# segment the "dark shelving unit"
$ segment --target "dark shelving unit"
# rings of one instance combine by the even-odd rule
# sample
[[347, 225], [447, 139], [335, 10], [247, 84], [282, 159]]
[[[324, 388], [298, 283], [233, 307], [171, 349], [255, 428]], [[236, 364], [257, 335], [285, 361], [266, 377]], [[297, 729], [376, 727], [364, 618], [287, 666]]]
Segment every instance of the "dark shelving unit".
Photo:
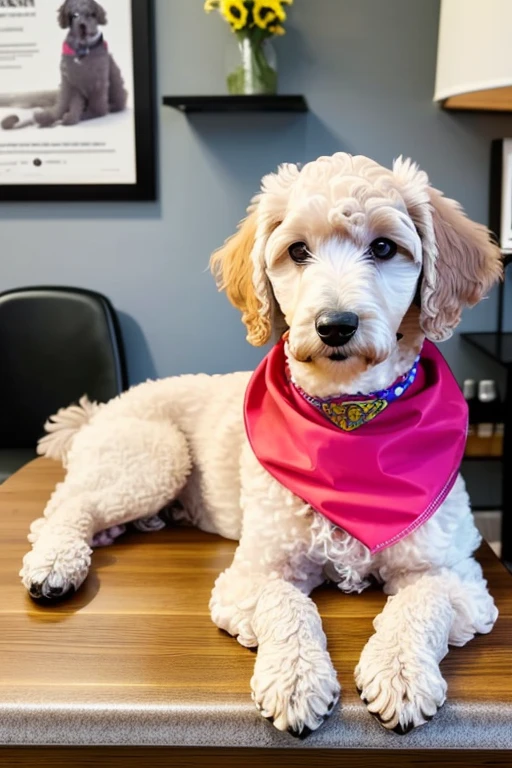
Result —
[[268, 112], [303, 113], [309, 110], [306, 99], [301, 95], [243, 95], [239, 96], [223, 95], [215, 96], [163, 96], [164, 105], [185, 113], [229, 113]]
[[466, 462], [502, 462], [502, 456], [496, 456], [474, 455], [475, 456], [469, 455], [465, 455], [463, 461]]
[[[499, 291], [497, 333], [462, 333], [461, 338], [467, 343], [483, 353], [506, 370], [506, 385], [504, 409], [504, 420], [505, 430], [504, 434], [503, 455], [500, 459], [502, 463], [501, 499], [502, 525], [501, 539], [502, 543], [502, 558], [507, 564], [512, 564], [512, 487], [512, 474], [509, 469], [512, 465], [512, 333], [503, 332], [504, 298], [504, 283], [500, 283]], [[512, 257], [509, 253], [503, 256], [505, 269], [512, 261]], [[466, 457], [465, 461], [477, 460], [486, 461], [493, 457]]]

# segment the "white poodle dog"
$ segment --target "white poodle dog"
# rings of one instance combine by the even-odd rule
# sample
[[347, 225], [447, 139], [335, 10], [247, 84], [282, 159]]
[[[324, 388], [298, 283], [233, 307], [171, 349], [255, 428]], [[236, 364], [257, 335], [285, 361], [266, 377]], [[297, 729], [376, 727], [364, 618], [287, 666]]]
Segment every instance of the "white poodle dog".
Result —
[[[140, 384], [104, 406], [83, 401], [51, 418], [39, 453], [63, 461], [68, 471], [28, 535], [33, 549], [24, 557], [21, 580], [34, 598], [57, 599], [80, 586], [88, 574], [93, 545], [113, 539], [127, 522], [149, 518], [144, 525], [158, 527], [157, 513], [176, 499], [176, 519], [239, 542], [232, 565], [215, 582], [210, 605], [213, 621], [245, 646], [258, 648], [251, 688], [255, 706], [280, 729], [301, 736], [319, 727], [337, 703], [340, 689], [311, 591], [327, 579], [336, 582], [341, 591], [361, 592], [373, 578], [382, 583], [389, 598], [355, 670], [356, 684], [370, 712], [387, 728], [404, 732], [429, 720], [445, 700], [447, 686], [438, 668], [450, 645], [463, 645], [477, 633], [489, 633], [498, 615], [474, 553], [480, 541], [458, 465], [448, 492], [438, 497], [435, 514], [422, 516], [389, 546], [368, 547], [279, 482], [257, 459], [244, 427], [244, 397], [251, 373], [235, 373], [223, 376], [191, 375]], [[409, 161], [398, 159], [391, 171], [366, 158], [339, 153], [299, 167], [286, 165], [264, 179], [238, 232], [213, 256], [212, 265], [220, 286], [242, 312], [250, 343], [261, 345], [284, 334], [289, 382], [312, 401], [379, 392], [413, 370], [426, 338], [436, 342], [450, 337], [465, 307], [477, 303], [501, 275], [501, 258], [486, 229], [466, 218], [459, 205], [431, 187], [426, 174]], [[370, 423], [356, 432], [361, 442]], [[388, 413], [399, 406], [390, 401]]]

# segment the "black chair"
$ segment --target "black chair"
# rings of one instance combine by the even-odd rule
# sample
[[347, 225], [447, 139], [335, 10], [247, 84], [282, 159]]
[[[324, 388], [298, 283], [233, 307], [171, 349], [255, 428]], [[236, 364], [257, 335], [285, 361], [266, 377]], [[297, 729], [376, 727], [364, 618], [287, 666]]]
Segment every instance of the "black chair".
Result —
[[76, 402], [85, 393], [91, 400], [105, 402], [127, 388], [126, 368], [121, 334], [116, 313], [108, 299], [95, 292], [72, 288], [48, 287], [31, 287], [0, 293], [0, 483], [36, 455], [35, 448], [37, 441], [42, 435], [44, 422], [60, 408]]

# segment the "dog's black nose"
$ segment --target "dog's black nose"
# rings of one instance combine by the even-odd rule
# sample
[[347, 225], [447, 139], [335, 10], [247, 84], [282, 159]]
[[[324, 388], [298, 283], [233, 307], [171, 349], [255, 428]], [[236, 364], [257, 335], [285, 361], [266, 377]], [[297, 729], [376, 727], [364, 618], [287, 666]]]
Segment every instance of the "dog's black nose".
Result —
[[334, 347], [342, 346], [348, 342], [355, 334], [359, 325], [359, 318], [355, 313], [347, 312], [328, 312], [320, 315], [316, 321], [316, 330], [323, 343], [329, 346]]
[[85, 24], [81, 23], [79, 28], [81, 36], [84, 37], [85, 37], [87, 32], [87, 28]]

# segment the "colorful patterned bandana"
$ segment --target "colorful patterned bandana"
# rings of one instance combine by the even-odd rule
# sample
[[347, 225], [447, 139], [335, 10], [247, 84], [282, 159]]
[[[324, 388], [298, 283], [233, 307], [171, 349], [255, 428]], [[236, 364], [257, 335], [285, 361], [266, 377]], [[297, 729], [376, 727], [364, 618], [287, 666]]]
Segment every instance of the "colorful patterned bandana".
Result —
[[420, 356], [418, 356], [409, 372], [400, 378], [389, 388], [367, 395], [358, 394], [354, 396], [344, 395], [334, 398], [317, 399], [307, 394], [297, 385], [292, 382], [297, 390], [309, 403], [317, 408], [331, 421], [344, 431], [350, 432], [372, 420], [379, 414], [391, 403], [401, 397], [414, 382], [416, 377]]

